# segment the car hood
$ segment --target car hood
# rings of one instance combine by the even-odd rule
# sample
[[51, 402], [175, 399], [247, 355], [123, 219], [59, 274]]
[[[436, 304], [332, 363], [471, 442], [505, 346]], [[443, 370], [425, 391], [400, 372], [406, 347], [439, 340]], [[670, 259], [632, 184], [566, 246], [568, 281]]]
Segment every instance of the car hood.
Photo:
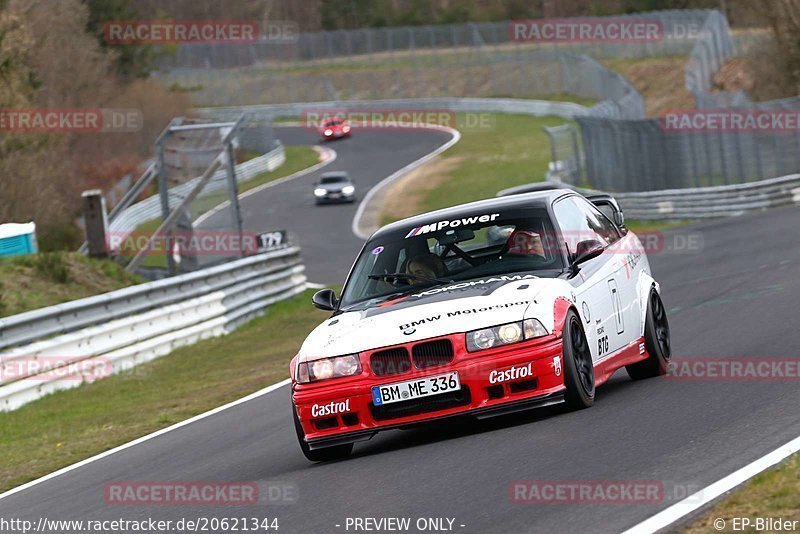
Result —
[[537, 301], [537, 295], [554, 280], [530, 275], [508, 275], [456, 283], [421, 291], [372, 308], [342, 313], [325, 321], [312, 331], [306, 339], [298, 355], [303, 360], [354, 353], [507, 323], [541, 315], [545, 326], [552, 323], [552, 306]]

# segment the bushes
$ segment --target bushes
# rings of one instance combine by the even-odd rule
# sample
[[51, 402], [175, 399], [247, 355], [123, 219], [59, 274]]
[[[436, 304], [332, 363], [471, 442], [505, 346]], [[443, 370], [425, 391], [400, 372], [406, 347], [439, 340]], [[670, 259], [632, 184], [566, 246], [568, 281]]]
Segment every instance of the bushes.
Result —
[[0, 222], [37, 222], [37, 238], [43, 251], [74, 249], [82, 242], [82, 232], [76, 225], [81, 209], [81, 190], [92, 188], [107, 189], [126, 173], [136, 170], [139, 164], [151, 155], [154, 138], [173, 116], [185, 114], [189, 102], [185, 95], [172, 93], [153, 82], [121, 75], [116, 51], [102, 49], [94, 35], [87, 33], [89, 14], [87, 6], [79, 0], [10, 0], [0, 3], [0, 97], [0, 108], [120, 108], [141, 110], [144, 126], [138, 131], [127, 133], [101, 132], [59, 132], [39, 133], [5, 132], [0, 139]]

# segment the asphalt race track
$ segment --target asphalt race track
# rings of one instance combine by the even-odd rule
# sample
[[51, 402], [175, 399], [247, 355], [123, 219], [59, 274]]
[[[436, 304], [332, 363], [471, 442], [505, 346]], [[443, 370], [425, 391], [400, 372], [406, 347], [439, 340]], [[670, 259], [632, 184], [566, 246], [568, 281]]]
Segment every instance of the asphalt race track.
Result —
[[[480, 422], [458, 421], [439, 426], [388, 432], [357, 446], [347, 461], [315, 465], [306, 461], [298, 448], [289, 412], [289, 389], [285, 387], [120, 452], [0, 500], [0, 516], [29, 519], [172, 519], [206, 517], [266, 516], [279, 518], [281, 534], [344, 532], [347, 517], [381, 517], [454, 518], [454, 531], [474, 534], [526, 532], [621, 532], [696, 490], [715, 481], [800, 435], [800, 388], [796, 381], [697, 382], [662, 378], [633, 383], [622, 370], [598, 391], [595, 407], [571, 414], [552, 408]], [[800, 299], [799, 207], [792, 207], [726, 220], [697, 224], [667, 233], [667, 244], [688, 234], [702, 236], [701, 250], [650, 252], [650, 261], [670, 315], [675, 358], [797, 358], [798, 303]], [[355, 206], [312, 206], [311, 175], [267, 190], [244, 201], [246, 226], [259, 229], [288, 228], [299, 235], [312, 282], [340, 282], [360, 244], [349, 229]], [[130, 481], [278, 481], [294, 485], [300, 494], [297, 504], [266, 507], [176, 506], [123, 506], [104, 503], [104, 483]], [[443, 142], [447, 136], [430, 132], [395, 131], [359, 136], [332, 145], [339, 159], [323, 170], [347, 169], [357, 181], [362, 197], [367, 187]], [[519, 504], [511, 501], [509, 486], [516, 480], [661, 481], [666, 497], [658, 504]], [[300, 131], [279, 133], [286, 143], [317, 142], [313, 135]]]
[[[325, 144], [337, 153], [336, 160], [315, 172], [264, 190], [254, 195], [243, 198], [240, 204], [245, 231], [261, 232], [275, 230], [289, 230], [297, 240], [301, 248], [309, 280], [317, 283], [342, 284], [363, 242], [352, 233], [351, 224], [359, 202], [370, 188], [399, 169], [429, 153], [450, 139], [450, 134], [434, 130], [391, 129], [356, 133], [351, 137]], [[313, 184], [322, 173], [341, 170], [348, 172], [356, 187], [356, 202], [352, 204], [332, 204], [314, 205]], [[314, 131], [297, 127], [276, 128], [276, 135], [286, 145], [309, 145], [320, 144], [319, 135]], [[219, 217], [228, 217], [225, 212], [215, 215]]]

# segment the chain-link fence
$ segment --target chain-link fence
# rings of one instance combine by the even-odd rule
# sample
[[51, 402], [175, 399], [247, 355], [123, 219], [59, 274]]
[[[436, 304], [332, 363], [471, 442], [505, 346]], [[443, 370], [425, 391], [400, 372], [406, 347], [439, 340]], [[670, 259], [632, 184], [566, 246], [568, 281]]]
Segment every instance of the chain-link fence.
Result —
[[[713, 91], [713, 78], [721, 66], [738, 52], [751, 48], [768, 37], [762, 33], [749, 34], [734, 44], [726, 18], [718, 11], [709, 11], [688, 60], [685, 71], [687, 88], [695, 95], [697, 111], [681, 110], [674, 114], [675, 123], [670, 125], [666, 115], [658, 119], [605, 118], [597, 115], [577, 117], [584, 154], [576, 153], [577, 143], [558, 142], [551, 136], [554, 164], [585, 160], [585, 173], [563, 172], [562, 179], [573, 184], [583, 183], [609, 191], [649, 191], [740, 184], [796, 173], [800, 166], [800, 132], [794, 110], [798, 109], [800, 97], [767, 102], [753, 103], [743, 91]], [[566, 126], [560, 136], [567, 139], [575, 135], [574, 127]], [[567, 165], [564, 170], [570, 171], [575, 167]]]
[[[242, 105], [360, 99], [423, 98], [442, 96], [482, 97], [557, 98], [569, 95], [596, 101], [620, 100], [620, 84], [614, 73], [585, 59], [579, 65], [575, 59], [583, 55], [595, 58], [634, 58], [689, 54], [710, 12], [702, 9], [580, 19], [594, 25], [618, 22], [655, 24], [659, 32], [651, 39], [621, 38], [609, 41], [578, 39], [564, 41], [532, 40], [515, 35], [515, 21], [302, 33], [292, 42], [262, 40], [254, 43], [226, 44], [184, 44], [163, 58], [156, 74], [164, 83], [190, 91], [199, 105]], [[625, 109], [635, 109], [636, 103], [622, 103]]]
[[800, 168], [800, 136], [797, 132], [772, 130], [758, 131], [742, 131], [674, 130], [667, 128], [662, 119], [628, 120], [607, 120], [588, 117], [578, 117], [585, 153], [587, 182], [593, 187], [610, 191], [640, 191], [736, 184], [790, 174]]
[[589, 114], [579, 118], [580, 132], [569, 126], [549, 131], [552, 153], [551, 171], [574, 183], [581, 182], [612, 191], [637, 191], [747, 182], [791, 172], [797, 168], [797, 135], [780, 131], [680, 131], [665, 129], [659, 120], [645, 118], [643, 99], [628, 81], [597, 60], [604, 58], [638, 58], [654, 56], [686, 56], [685, 85], [695, 96], [698, 109], [744, 107], [759, 109], [786, 109], [794, 105], [792, 100], [754, 105], [743, 92], [712, 92], [714, 74], [735, 52], [764, 39], [763, 34], [732, 37], [725, 16], [714, 10], [682, 10], [638, 14], [621, 17], [579, 19], [595, 24], [617, 21], [655, 21], [661, 29], [658, 39], [605, 42], [584, 38], [569, 42], [546, 42], [517, 38], [513, 22], [368, 29], [300, 34], [293, 42], [260, 41], [252, 44], [182, 45], [164, 60], [157, 75], [165, 82], [191, 90], [199, 104], [218, 105], [277, 104], [295, 102], [336, 102], [448, 97], [576, 99], [590, 107]]
[[332, 69], [324, 67], [298, 70], [237, 70], [220, 75], [212, 70], [199, 71], [187, 75], [201, 78], [183, 79], [183, 83], [194, 87], [196, 101], [218, 105], [241, 105], [275, 103], [362, 100], [373, 100], [393, 98], [480, 97], [540, 98], [562, 100], [579, 99], [590, 105], [601, 104], [597, 108], [597, 115], [634, 118], [643, 116], [644, 105], [641, 97], [624, 78], [587, 56], [552, 50], [499, 51], [495, 49], [477, 49], [444, 56], [433, 56], [412, 61], [401, 59], [380, 64], [371, 68], [366, 65], [355, 69]]

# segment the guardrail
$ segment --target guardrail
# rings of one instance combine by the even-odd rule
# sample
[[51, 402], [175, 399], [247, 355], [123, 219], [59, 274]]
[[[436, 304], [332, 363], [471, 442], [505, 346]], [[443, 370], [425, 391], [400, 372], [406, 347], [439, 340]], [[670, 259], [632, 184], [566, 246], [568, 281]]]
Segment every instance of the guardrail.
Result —
[[263, 312], [272, 303], [288, 298], [306, 289], [306, 279], [298, 247], [287, 247], [202, 270], [0, 319], [0, 411], [12, 410], [54, 391], [76, 386], [95, 377], [91, 370], [102, 365], [102, 375], [114, 373], [167, 354], [177, 347], [229, 332]]
[[[800, 173], [743, 184], [640, 192], [613, 192], [609, 193], [617, 200], [627, 219], [650, 220], [667, 220], [700, 219], [735, 216], [751, 211], [800, 203]], [[554, 186], [568, 188], [584, 194], [604, 193], [604, 191], [580, 187], [552, 178], [546, 181]], [[526, 187], [518, 186], [498, 192], [498, 197]]]
[[627, 218], [647, 220], [671, 220], [720, 217], [740, 215], [748, 211], [757, 210], [800, 202], [800, 174], [786, 176], [742, 184], [681, 189], [673, 189], [645, 192], [611, 193], [619, 202]]
[[279, 116], [297, 117], [310, 110], [318, 111], [328, 109], [341, 111], [342, 108], [352, 111], [364, 110], [397, 109], [467, 111], [478, 112], [521, 113], [535, 115], [553, 115], [568, 118], [591, 113], [588, 107], [576, 103], [527, 99], [499, 98], [476, 98], [435, 97], [429, 98], [366, 100], [342, 100], [259, 105], [216, 107], [200, 108], [196, 110], [202, 117], [226, 120], [239, 115], [245, 110], [251, 119], [265, 119]]

